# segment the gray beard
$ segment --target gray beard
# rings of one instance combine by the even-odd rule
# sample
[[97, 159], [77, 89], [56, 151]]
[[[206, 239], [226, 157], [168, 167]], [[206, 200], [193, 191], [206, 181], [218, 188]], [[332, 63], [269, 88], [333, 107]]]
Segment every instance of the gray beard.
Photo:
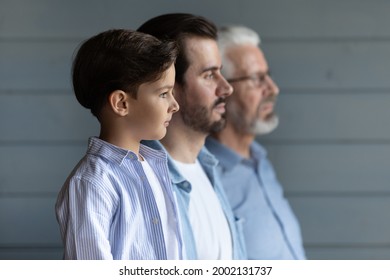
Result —
[[265, 121], [257, 120], [252, 124], [250, 129], [252, 134], [257, 135], [255, 136], [263, 135], [267, 134], [273, 131], [277, 127], [279, 123], [279, 119], [277, 115], [272, 115], [269, 119]]
[[229, 116], [228, 119], [230, 121], [234, 128], [238, 133], [256, 135], [264, 135], [269, 133], [273, 131], [277, 127], [279, 123], [279, 119], [277, 115], [273, 114], [266, 120], [253, 119], [249, 121], [243, 117], [244, 113], [240, 110], [234, 110], [237, 108], [231, 108], [230, 106], [228, 113]]

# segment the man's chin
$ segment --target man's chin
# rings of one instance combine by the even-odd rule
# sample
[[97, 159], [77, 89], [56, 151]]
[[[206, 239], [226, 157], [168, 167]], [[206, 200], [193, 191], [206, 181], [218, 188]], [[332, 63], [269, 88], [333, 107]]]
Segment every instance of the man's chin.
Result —
[[219, 132], [225, 128], [226, 124], [226, 118], [224, 117], [220, 117], [222, 118], [218, 121], [213, 122], [210, 126], [209, 133], [214, 133]]
[[279, 120], [278, 116], [274, 115], [272, 117], [265, 121], [257, 121], [254, 125], [252, 129], [253, 133], [258, 136], [261, 135], [269, 134], [270, 133], [277, 128], [278, 124], [279, 124]]

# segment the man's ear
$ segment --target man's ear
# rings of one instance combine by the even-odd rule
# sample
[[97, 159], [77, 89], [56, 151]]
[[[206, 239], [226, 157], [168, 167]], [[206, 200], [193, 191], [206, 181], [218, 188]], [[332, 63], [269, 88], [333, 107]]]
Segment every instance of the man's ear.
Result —
[[129, 95], [123, 91], [121, 90], [116, 90], [109, 94], [109, 104], [114, 113], [115, 113], [121, 116], [126, 116], [129, 112]]

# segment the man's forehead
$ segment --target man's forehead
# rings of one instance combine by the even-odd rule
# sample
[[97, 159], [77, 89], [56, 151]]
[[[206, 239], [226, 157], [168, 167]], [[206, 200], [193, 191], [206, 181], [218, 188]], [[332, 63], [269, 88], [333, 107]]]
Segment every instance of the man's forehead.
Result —
[[241, 70], [245, 69], [248, 70], [253, 68], [260, 72], [268, 72], [268, 64], [262, 50], [256, 46], [252, 45], [237, 45], [227, 49], [226, 54], [225, 54], [228, 59], [232, 61], [235, 66], [236, 70]]
[[215, 51], [219, 54], [217, 43], [215, 40], [209, 38], [197, 37], [190, 37], [185, 39], [184, 44], [184, 50], [185, 50], [187, 54], [204, 55], [208, 54], [203, 52], [205, 51], [203, 50], [207, 50], [215, 52]]
[[185, 50], [186, 56], [190, 65], [197, 65], [202, 68], [216, 67], [220, 68], [221, 64], [221, 60], [220, 55], [218, 48], [217, 42], [213, 39], [198, 37], [191, 37], [186, 39], [185, 44]]

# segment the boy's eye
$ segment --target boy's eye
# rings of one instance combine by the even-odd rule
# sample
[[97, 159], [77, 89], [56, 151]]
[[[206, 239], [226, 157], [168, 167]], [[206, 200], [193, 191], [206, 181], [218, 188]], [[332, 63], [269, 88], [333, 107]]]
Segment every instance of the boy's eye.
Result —
[[161, 98], [166, 98], [168, 93], [166, 92], [162, 93], [160, 95]]

